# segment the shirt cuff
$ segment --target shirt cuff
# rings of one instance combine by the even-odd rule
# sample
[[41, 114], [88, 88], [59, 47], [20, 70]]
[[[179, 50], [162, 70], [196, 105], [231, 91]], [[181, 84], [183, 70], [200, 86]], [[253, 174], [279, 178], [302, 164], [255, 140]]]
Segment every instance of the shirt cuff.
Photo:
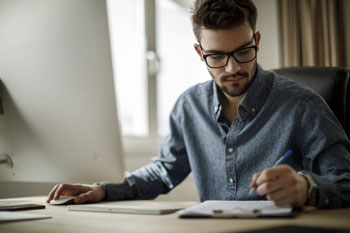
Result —
[[342, 202], [342, 198], [344, 194], [338, 191], [338, 187], [336, 187], [341, 185], [334, 180], [332, 180], [328, 179], [324, 176], [317, 175], [313, 173], [307, 172], [312, 178], [316, 184], [318, 188], [319, 192], [318, 201], [318, 205], [315, 207], [322, 208], [338, 208], [343, 207], [344, 203]]
[[135, 195], [135, 191], [133, 189], [129, 184], [127, 180], [126, 179], [122, 182], [124, 183], [112, 183], [104, 182], [100, 183], [105, 192], [105, 200], [108, 201], [124, 200], [129, 199], [134, 199]]

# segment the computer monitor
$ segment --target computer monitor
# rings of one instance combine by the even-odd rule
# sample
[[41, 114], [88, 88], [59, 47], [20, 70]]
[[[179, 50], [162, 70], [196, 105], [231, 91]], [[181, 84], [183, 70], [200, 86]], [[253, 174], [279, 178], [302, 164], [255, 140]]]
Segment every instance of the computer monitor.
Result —
[[0, 0], [0, 78], [2, 82], [1, 94], [3, 112], [0, 111], [0, 154], [8, 154], [13, 162], [13, 169], [0, 164], [0, 182], [39, 182], [60, 183], [109, 181], [118, 182], [122, 180], [124, 170], [119, 126], [117, 116], [115, 88], [114, 84], [106, 5], [106, 1], [94, 0]]

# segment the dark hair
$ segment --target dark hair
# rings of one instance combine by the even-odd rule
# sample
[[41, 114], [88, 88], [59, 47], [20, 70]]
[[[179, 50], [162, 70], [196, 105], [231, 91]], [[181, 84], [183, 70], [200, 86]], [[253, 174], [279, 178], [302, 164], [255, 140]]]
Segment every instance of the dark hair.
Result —
[[257, 14], [257, 10], [254, 4], [251, 0], [196, 0], [194, 4], [194, 8], [192, 10], [192, 23], [193, 31], [199, 43], [200, 41], [200, 31], [202, 27], [209, 29], [229, 29], [243, 24], [247, 19], [250, 25], [254, 32], [256, 27]]

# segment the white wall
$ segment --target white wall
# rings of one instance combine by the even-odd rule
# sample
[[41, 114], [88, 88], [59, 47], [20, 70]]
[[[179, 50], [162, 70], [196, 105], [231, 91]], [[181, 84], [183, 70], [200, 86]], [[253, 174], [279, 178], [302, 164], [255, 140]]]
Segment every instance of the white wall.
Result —
[[271, 69], [280, 68], [282, 63], [282, 59], [280, 33], [280, 29], [278, 11], [278, 4], [277, 0], [253, 0], [256, 5], [258, 12], [257, 31], [260, 31], [261, 35], [260, 47], [260, 51], [258, 54], [258, 61], [261, 66], [265, 69]]
[[[11, 169], [0, 165], [0, 197], [9, 196], [46, 194], [50, 183], [75, 182], [121, 181], [123, 177], [123, 167], [120, 138], [115, 100], [113, 75], [105, 0], [0, 0], [0, 78], [4, 85], [4, 113], [0, 118], [0, 153], [8, 153], [12, 158], [14, 165]], [[4, 142], [4, 138], [10, 139]]]

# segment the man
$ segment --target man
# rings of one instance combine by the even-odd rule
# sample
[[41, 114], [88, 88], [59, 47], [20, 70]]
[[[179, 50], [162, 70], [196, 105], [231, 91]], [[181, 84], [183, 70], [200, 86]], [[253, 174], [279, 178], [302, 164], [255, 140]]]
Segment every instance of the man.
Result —
[[[193, 30], [198, 42], [194, 47], [200, 58], [206, 65], [213, 80], [194, 86], [180, 96], [170, 115], [170, 133], [162, 143], [159, 156], [148, 165], [127, 175], [123, 183], [119, 184], [106, 183], [91, 185], [76, 185], [66, 184], [56, 185], [48, 196], [48, 201], [58, 198], [62, 195], [76, 195], [75, 203], [94, 202], [102, 200], [139, 199], [151, 199], [168, 192], [185, 179], [188, 174], [192, 171], [201, 201], [212, 199], [220, 200], [250, 200], [265, 199], [272, 200], [277, 205], [289, 205], [299, 207], [305, 205], [311, 205], [319, 207], [341, 207], [350, 203], [350, 143], [341, 126], [329, 108], [321, 98], [313, 92], [272, 72], [264, 71], [257, 63], [257, 55], [261, 34], [255, 31], [257, 13], [256, 9], [252, 1], [234, 0], [197, 0], [192, 15]], [[284, 153], [291, 149], [293, 155], [282, 165], [272, 167]], [[256, 192], [249, 194], [250, 190], [256, 188]]]

